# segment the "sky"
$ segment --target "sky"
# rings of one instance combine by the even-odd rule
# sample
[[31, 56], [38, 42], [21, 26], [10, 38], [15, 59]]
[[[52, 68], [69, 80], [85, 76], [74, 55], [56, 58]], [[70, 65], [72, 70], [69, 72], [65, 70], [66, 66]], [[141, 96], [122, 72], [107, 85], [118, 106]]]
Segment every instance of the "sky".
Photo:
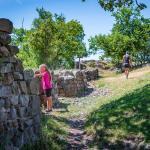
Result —
[[[11, 20], [13, 22], [14, 26], [18, 28], [22, 26], [22, 21], [24, 18], [24, 22], [23, 24], [24, 28], [30, 29], [31, 28], [33, 19], [37, 17], [38, 15], [36, 11], [36, 8], [40, 8], [42, 7], [49, 11], [53, 13], [61, 14], [61, 13], [65, 16], [67, 21], [71, 20], [72, 19], [78, 20], [83, 26], [85, 34], [86, 35], [84, 40], [86, 44], [87, 48], [88, 46], [88, 39], [92, 36], [96, 35], [97, 34], [106, 34], [110, 33], [114, 22], [114, 19], [109, 12], [105, 12], [99, 5], [97, 1], [98, 0], [86, 0], [86, 2], [82, 2], [81, 0], [0, 0], [0, 18], [7, 18]], [[145, 17], [150, 18], [150, 0], [137, 0], [144, 3], [149, 7], [141, 12]], [[87, 59], [98, 59], [98, 55], [93, 55], [95, 56], [91, 56]]]

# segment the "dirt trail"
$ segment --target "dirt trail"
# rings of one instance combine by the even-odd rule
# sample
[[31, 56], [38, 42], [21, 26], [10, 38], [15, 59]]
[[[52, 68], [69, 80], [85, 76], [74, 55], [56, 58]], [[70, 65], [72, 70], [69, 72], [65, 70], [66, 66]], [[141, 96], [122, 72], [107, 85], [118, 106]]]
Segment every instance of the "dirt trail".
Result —
[[69, 122], [70, 127], [69, 132], [69, 136], [68, 134], [67, 141], [68, 145], [67, 146], [67, 150], [88, 150], [88, 144], [92, 142], [93, 138], [90, 136], [86, 135], [85, 131], [83, 130], [85, 122], [85, 120], [83, 119], [71, 119]]
[[[144, 69], [140, 69], [136, 71], [132, 72], [129, 73], [129, 78], [127, 79], [133, 79], [141, 76], [147, 73], [150, 73], [150, 67], [148, 67]], [[121, 76], [116, 78], [117, 77], [109, 77], [105, 79], [108, 81], [110, 81], [114, 80], [118, 79], [116, 80], [125, 79], [125, 75], [123, 73]]]

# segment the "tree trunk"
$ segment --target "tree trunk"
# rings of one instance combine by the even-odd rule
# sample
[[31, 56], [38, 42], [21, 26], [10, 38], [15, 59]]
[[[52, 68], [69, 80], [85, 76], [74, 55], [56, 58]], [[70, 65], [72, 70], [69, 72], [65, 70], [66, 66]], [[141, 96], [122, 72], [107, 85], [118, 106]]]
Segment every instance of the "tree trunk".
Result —
[[81, 70], [81, 59], [80, 61], [81, 58], [79, 56], [79, 70]]

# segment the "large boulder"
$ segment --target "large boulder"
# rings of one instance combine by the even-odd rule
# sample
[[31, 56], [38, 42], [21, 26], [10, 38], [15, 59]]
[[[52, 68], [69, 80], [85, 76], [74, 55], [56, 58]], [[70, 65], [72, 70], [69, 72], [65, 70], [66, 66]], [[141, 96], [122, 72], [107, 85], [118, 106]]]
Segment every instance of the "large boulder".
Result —
[[0, 18], [0, 31], [1, 31], [11, 34], [12, 32], [13, 27], [13, 23], [8, 19], [2, 18]]

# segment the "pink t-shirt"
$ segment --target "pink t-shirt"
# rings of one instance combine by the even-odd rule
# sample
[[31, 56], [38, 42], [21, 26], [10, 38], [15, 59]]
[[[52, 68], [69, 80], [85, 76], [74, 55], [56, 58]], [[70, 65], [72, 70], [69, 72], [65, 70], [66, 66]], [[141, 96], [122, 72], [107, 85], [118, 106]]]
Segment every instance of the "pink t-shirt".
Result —
[[47, 71], [43, 73], [42, 74], [42, 86], [43, 90], [47, 89], [51, 89], [52, 87], [52, 78], [48, 71]]

